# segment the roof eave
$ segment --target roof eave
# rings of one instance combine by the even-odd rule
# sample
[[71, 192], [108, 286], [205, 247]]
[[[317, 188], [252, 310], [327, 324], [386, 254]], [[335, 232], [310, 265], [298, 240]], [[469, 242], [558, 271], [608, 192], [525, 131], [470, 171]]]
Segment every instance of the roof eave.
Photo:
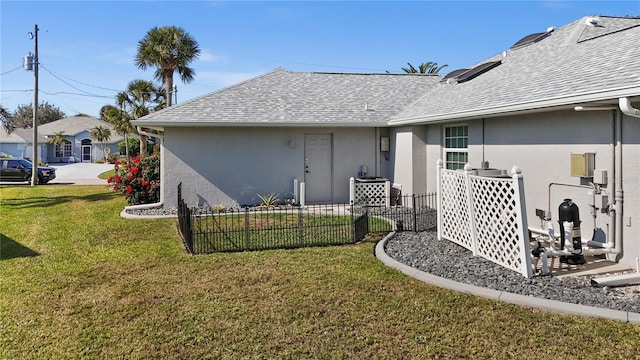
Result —
[[307, 122], [303, 123], [281, 122], [233, 122], [211, 121], [174, 121], [134, 120], [131, 125], [157, 129], [163, 129], [167, 127], [366, 127], [370, 128], [377, 127], [387, 127], [386, 122]]
[[451, 121], [470, 120], [489, 117], [505, 116], [515, 114], [522, 114], [549, 111], [550, 107], [558, 110], [572, 108], [578, 104], [599, 101], [597, 102], [611, 100], [617, 103], [617, 99], [621, 97], [631, 97], [640, 95], [640, 86], [633, 86], [599, 92], [594, 92], [530, 101], [513, 104], [506, 106], [500, 106], [483, 108], [457, 112], [391, 120], [387, 122], [388, 126], [420, 125], [424, 124]]

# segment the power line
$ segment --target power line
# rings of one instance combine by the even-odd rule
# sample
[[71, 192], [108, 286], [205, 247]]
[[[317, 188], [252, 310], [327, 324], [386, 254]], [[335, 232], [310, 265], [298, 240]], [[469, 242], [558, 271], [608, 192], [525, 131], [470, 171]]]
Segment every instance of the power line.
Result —
[[18, 67], [13, 69], [0, 74], [0, 76], [2, 76], [10, 73], [17, 70], [22, 68], [24, 66], [20, 66]]
[[97, 95], [83, 90], [67, 82], [61, 78], [57, 75], [52, 72], [41, 64], [40, 63], [40, 67], [41, 67], [50, 74], [63, 83], [72, 88], [82, 92], [87, 95], [90, 96], [100, 97], [100, 95]]
[[47, 71], [53, 75], [54, 74], [60, 77], [62, 77], [74, 82], [87, 86], [103, 90], [118, 92], [122, 90], [118, 90], [99, 86], [93, 85], [79, 81], [55, 72], [51, 70], [47, 69]]

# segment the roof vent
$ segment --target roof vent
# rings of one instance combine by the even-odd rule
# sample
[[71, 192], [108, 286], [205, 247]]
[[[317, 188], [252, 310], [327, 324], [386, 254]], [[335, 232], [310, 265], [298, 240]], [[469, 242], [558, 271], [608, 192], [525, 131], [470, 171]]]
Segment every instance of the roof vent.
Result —
[[596, 17], [587, 17], [585, 21], [586, 25], [592, 26], [595, 27], [602, 27], [602, 25], [600, 23], [600, 19]]

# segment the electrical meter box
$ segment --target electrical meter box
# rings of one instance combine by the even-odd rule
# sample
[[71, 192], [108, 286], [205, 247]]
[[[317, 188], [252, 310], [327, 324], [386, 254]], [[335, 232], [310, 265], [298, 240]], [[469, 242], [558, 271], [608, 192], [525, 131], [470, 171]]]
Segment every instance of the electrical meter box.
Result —
[[589, 153], [575, 154], [571, 153], [571, 176], [576, 177], [585, 177], [592, 178], [595, 166], [595, 153]]

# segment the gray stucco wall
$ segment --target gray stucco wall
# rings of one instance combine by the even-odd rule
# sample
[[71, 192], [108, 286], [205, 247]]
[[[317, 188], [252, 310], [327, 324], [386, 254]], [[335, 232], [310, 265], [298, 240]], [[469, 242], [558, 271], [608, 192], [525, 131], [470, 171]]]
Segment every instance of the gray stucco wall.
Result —
[[[579, 206], [583, 238], [590, 238], [596, 228], [598, 240], [606, 241], [606, 236], [612, 226], [610, 216], [597, 211], [594, 219], [591, 205], [594, 204], [594, 196], [590, 194], [590, 189], [578, 187], [589, 183], [578, 177], [571, 177], [571, 153], [595, 153], [595, 168], [606, 170], [608, 174], [608, 185], [603, 186], [604, 194], [610, 192], [609, 201], [613, 201], [611, 190], [613, 182], [613, 134], [614, 114], [610, 111], [579, 112], [569, 110], [565, 111], [469, 121], [469, 163], [474, 167], [480, 167], [482, 161], [488, 161], [491, 168], [511, 170], [514, 164], [523, 170], [528, 221], [529, 226], [542, 227], [541, 221], [535, 214], [536, 209], [551, 209], [554, 226], [558, 229], [558, 207], [564, 198], [570, 198]], [[640, 120], [623, 117], [623, 182], [624, 198], [623, 255], [619, 261], [635, 268], [635, 258], [640, 256], [640, 191], [638, 185], [640, 174], [638, 163], [640, 159]], [[442, 158], [442, 125], [429, 125], [426, 132], [427, 191], [436, 191], [436, 160]], [[599, 208], [602, 202], [602, 195], [595, 195], [595, 205]]]
[[392, 128], [391, 133], [392, 152], [391, 150], [392, 171], [388, 176], [394, 183], [401, 184], [403, 194], [421, 194], [427, 192], [427, 172], [430, 170], [427, 166], [427, 152], [426, 144], [427, 136], [426, 127], [422, 126], [407, 126], [409, 127]]
[[[375, 128], [260, 128], [230, 127], [225, 128], [166, 128], [164, 142], [165, 177], [163, 182], [166, 206], [176, 206], [177, 185], [182, 182], [184, 199], [189, 206], [213, 206], [252, 205], [260, 202], [257, 195], [275, 193], [281, 196], [294, 192], [293, 180], [304, 181], [305, 148], [304, 144], [305, 134], [332, 134], [332, 194], [328, 194], [332, 202], [349, 202], [349, 178], [357, 176], [361, 165], [367, 165], [372, 173], [377, 167]], [[295, 143], [294, 148], [290, 147], [290, 139]]]

